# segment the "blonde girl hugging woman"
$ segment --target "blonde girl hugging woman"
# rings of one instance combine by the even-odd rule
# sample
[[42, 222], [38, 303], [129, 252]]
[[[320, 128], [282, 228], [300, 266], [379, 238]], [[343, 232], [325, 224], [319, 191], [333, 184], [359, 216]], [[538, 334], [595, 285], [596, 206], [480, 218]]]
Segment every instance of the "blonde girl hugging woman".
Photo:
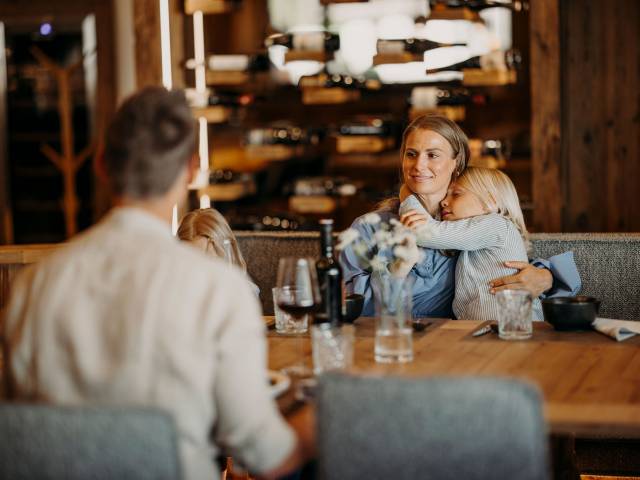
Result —
[[[453, 304], [453, 311], [457, 319], [495, 320], [499, 317], [497, 298], [491, 294], [487, 285], [492, 279], [512, 274], [517, 270], [505, 268], [505, 262], [515, 260], [528, 262], [528, 235], [515, 187], [507, 175], [498, 170], [478, 167], [468, 167], [451, 184], [445, 197], [441, 202], [441, 221], [434, 219], [416, 196], [403, 186], [400, 193], [400, 218], [403, 224], [413, 229], [428, 228], [428, 238], [419, 240], [418, 246], [427, 248], [459, 251], [455, 274], [455, 294]], [[536, 297], [533, 301], [533, 319], [542, 320], [540, 301]]]

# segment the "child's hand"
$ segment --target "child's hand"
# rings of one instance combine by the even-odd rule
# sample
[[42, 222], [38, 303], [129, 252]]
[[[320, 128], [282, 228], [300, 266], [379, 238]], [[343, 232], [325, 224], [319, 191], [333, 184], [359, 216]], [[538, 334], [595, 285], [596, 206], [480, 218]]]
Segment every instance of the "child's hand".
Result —
[[413, 193], [407, 186], [403, 183], [400, 188], [399, 197], [400, 201], [402, 202], [409, 196]]
[[401, 214], [400, 220], [403, 225], [415, 231], [422, 227], [426, 226], [430, 217], [428, 214], [422, 213], [415, 210], [410, 210], [402, 215]]

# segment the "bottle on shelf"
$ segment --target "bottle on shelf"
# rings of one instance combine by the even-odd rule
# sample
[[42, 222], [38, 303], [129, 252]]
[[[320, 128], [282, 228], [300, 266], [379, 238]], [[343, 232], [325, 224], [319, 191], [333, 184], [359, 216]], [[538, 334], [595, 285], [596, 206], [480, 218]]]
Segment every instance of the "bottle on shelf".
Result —
[[498, 70], [503, 71], [517, 68], [521, 62], [521, 56], [518, 50], [510, 49], [512, 50], [502, 51], [497, 50], [481, 56], [472, 57], [464, 61], [438, 68], [427, 69], [426, 73], [429, 74], [445, 71], [461, 71], [465, 69]]
[[320, 245], [321, 249], [320, 256], [316, 263], [316, 268], [322, 302], [321, 307], [316, 314], [315, 319], [316, 323], [325, 323], [340, 324], [342, 320], [343, 287], [342, 283], [343, 277], [341, 268], [338, 261], [334, 258], [333, 235], [333, 219], [322, 219], [320, 222]]
[[272, 46], [279, 45], [286, 47], [292, 50], [310, 52], [334, 52], [340, 48], [340, 36], [334, 33], [323, 31], [307, 31], [303, 32], [286, 33], [284, 34], [280, 33], [272, 35], [266, 38], [265, 45], [267, 48]]
[[429, 50], [445, 47], [460, 46], [466, 46], [466, 43], [445, 44], [426, 39], [418, 38], [409, 38], [405, 39], [377, 39], [377, 54], [400, 54], [404, 53], [421, 54]]
[[315, 75], [302, 76], [298, 84], [298, 88], [337, 88], [356, 89], [379, 90], [381, 87], [380, 80], [342, 74], [335, 74], [329, 75], [323, 72]]
[[458, 8], [466, 8], [472, 11], [479, 11], [490, 8], [496, 8], [500, 7], [509, 9], [516, 12], [528, 9], [528, 4], [526, 1], [514, 0], [429, 0], [430, 8], [432, 9], [440, 7], [453, 9]]
[[473, 105], [482, 106], [488, 104], [490, 99], [488, 95], [483, 93], [473, 92], [465, 88], [441, 88], [427, 86], [429, 87], [414, 87], [411, 92], [410, 103], [413, 108], [425, 110], [446, 106], [462, 106]]
[[[209, 70], [218, 71], [248, 71], [252, 72], [259, 71], [265, 71], [269, 69], [269, 59], [266, 53], [258, 53], [250, 55], [240, 54], [212, 54], [207, 57], [204, 64]], [[203, 64], [198, 62], [195, 59], [191, 58], [184, 61], [184, 68], [192, 70]]]
[[309, 128], [306, 129], [295, 126], [283, 125], [275, 126], [253, 128], [248, 131], [245, 137], [245, 144], [248, 145], [317, 145], [320, 139], [320, 132]]

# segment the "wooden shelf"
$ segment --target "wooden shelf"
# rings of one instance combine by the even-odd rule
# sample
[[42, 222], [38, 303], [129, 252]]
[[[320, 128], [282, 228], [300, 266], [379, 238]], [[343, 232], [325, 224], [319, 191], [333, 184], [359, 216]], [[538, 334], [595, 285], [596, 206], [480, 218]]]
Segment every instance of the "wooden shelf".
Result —
[[517, 74], [515, 70], [495, 70], [473, 69], [463, 69], [463, 78], [462, 83], [466, 86], [501, 86], [511, 84], [515, 84], [517, 81]]
[[206, 73], [206, 84], [212, 86], [224, 86], [243, 85], [249, 82], [250, 76], [249, 72], [245, 71], [229, 71], [207, 70]]
[[337, 203], [334, 197], [323, 195], [294, 195], [289, 198], [289, 209], [295, 213], [304, 214], [328, 214], [335, 211]]
[[465, 106], [459, 105], [461, 106], [439, 106], [427, 109], [421, 109], [411, 108], [409, 112], [409, 119], [412, 120], [420, 116], [427, 114], [436, 114], [441, 115], [455, 122], [460, 122], [465, 120], [466, 114]]
[[339, 154], [363, 153], [365, 154], [378, 153], [391, 149], [395, 144], [395, 139], [390, 137], [382, 137], [370, 135], [336, 135], [331, 137], [333, 150]]
[[400, 64], [412, 62], [419, 62], [423, 61], [424, 55], [413, 54], [408, 52], [404, 52], [402, 53], [386, 53], [378, 54], [374, 55], [373, 60], [373, 64], [374, 66], [386, 64]]
[[323, 87], [304, 87], [302, 90], [302, 103], [306, 105], [335, 104], [339, 104], [357, 101], [361, 99], [361, 94], [359, 90], [336, 87], [327, 88]]
[[254, 180], [249, 181], [224, 183], [208, 185], [202, 188], [198, 189], [198, 195], [200, 196], [205, 194], [209, 196], [212, 201], [234, 201], [239, 199], [256, 193], [256, 186]]
[[210, 106], [208, 107], [196, 108], [192, 108], [193, 115], [197, 118], [204, 117], [207, 121], [207, 123], [221, 123], [226, 122], [231, 114], [231, 108], [222, 106]]
[[190, 15], [198, 11], [202, 11], [203, 14], [216, 14], [227, 13], [237, 8], [239, 1], [223, 0], [184, 0], [184, 7], [185, 13]]
[[429, 15], [429, 20], [463, 20], [475, 22], [483, 22], [483, 21], [479, 14], [466, 7], [458, 8], [448, 8], [442, 5], [436, 5], [431, 11]]
[[297, 50], [289, 49], [285, 54], [285, 63], [296, 61], [315, 61], [325, 63], [333, 59], [333, 53], [329, 53], [322, 51], [315, 51]]

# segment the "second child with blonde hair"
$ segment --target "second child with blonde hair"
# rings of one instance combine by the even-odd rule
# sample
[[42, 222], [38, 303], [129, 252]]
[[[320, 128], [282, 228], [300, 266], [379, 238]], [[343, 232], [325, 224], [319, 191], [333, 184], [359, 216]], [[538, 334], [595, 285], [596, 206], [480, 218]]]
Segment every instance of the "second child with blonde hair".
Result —
[[[498, 302], [486, 286], [491, 279], [512, 274], [517, 270], [504, 267], [505, 261], [516, 260], [528, 262], [528, 235], [516, 190], [508, 176], [498, 170], [478, 167], [468, 167], [450, 186], [446, 196], [441, 202], [441, 221], [433, 218], [424, 207], [418, 198], [405, 188], [401, 190], [402, 203], [400, 209], [401, 220], [406, 226], [416, 229], [428, 226], [430, 238], [420, 240], [417, 246], [429, 248], [460, 251], [455, 273], [455, 296], [452, 308], [457, 319], [494, 320], [498, 318]], [[533, 301], [533, 319], [542, 320], [540, 301], [536, 297]]]
[[[228, 223], [222, 214], [213, 208], [205, 208], [191, 211], [183, 217], [177, 232], [177, 236], [181, 240], [189, 243], [207, 254], [227, 261], [244, 271], [248, 277], [246, 263], [239, 247], [235, 236]], [[260, 288], [249, 278], [256, 295], [260, 294]]]

